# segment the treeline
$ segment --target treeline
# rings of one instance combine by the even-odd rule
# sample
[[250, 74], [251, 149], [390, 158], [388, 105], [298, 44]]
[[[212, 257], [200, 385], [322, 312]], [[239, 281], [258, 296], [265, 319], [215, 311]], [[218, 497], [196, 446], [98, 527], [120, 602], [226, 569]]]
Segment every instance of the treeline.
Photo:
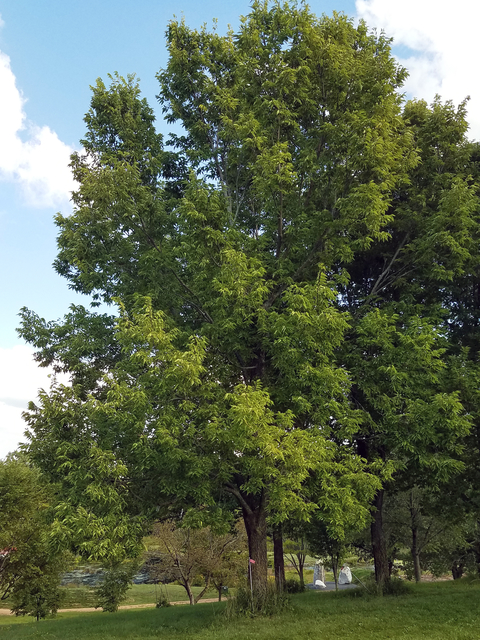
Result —
[[[267, 586], [267, 530], [272, 528], [278, 561], [276, 575], [281, 587], [282, 530], [318, 525], [338, 545], [368, 527], [379, 587], [389, 580], [395, 549], [383, 515], [392, 500], [411, 513], [412, 554], [417, 578], [421, 569], [421, 523], [440, 518], [449, 526], [467, 527], [469, 551], [480, 568], [479, 419], [479, 146], [467, 138], [466, 104], [405, 102], [400, 91], [407, 72], [392, 59], [389, 40], [340, 15], [317, 18], [304, 7], [256, 3], [235, 34], [192, 30], [181, 20], [167, 26], [168, 66], [159, 72], [159, 99], [166, 122], [177, 126], [166, 141], [155, 131], [153, 114], [134, 78], [112, 77], [109, 85], [96, 81], [81, 151], [72, 155], [71, 167], [77, 183], [71, 216], [57, 215], [58, 253], [55, 268], [73, 290], [92, 296], [92, 307], [72, 306], [62, 321], [48, 322], [23, 308], [20, 335], [36, 349], [38, 364], [71, 374], [71, 385], [54, 384], [25, 415], [30, 430], [29, 457], [58, 488], [61, 501], [54, 512], [57, 543], [91, 558], [112, 563], [137, 554], [141, 538], [152, 522], [181, 519], [185, 526], [227, 528], [241, 515], [247, 533], [254, 591], [261, 597]], [[102, 303], [110, 305], [104, 314], [95, 308]]]

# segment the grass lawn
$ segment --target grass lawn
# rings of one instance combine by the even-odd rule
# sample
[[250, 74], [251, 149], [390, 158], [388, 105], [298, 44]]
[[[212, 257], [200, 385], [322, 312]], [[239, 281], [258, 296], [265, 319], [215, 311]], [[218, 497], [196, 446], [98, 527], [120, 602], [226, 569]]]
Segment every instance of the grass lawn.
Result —
[[[166, 588], [159, 584], [155, 590], [155, 585], [147, 584], [135, 584], [127, 591], [127, 599], [121, 605], [151, 604], [156, 602], [158, 598], [163, 592], [171, 602], [188, 601], [188, 597], [184, 588], [178, 585], [167, 585]], [[62, 601], [60, 607], [61, 609], [95, 607], [95, 595], [92, 588], [84, 587], [67, 586], [61, 588], [62, 596]], [[218, 597], [218, 592], [214, 589], [209, 589], [203, 597], [206, 598], [214, 598]], [[0, 608], [8, 609], [11, 605], [8, 599], [0, 604]], [[201, 591], [202, 587], [192, 587], [192, 591], [197, 594]]]
[[[165, 590], [168, 599], [173, 602], [178, 601], [188, 601], [188, 597], [184, 588], [178, 585], [171, 584], [164, 587], [160, 585], [156, 587], [152, 584], [135, 584], [127, 591], [127, 598], [121, 605], [146, 604], [155, 603], [162, 592], [165, 594]], [[95, 605], [95, 598], [93, 590], [85, 587], [75, 587], [69, 586], [62, 588], [62, 601], [61, 608], [91, 607]], [[217, 597], [219, 593], [211, 588], [203, 597], [208, 598]], [[193, 592], [197, 594], [201, 591], [202, 587], [192, 587]]]
[[121, 611], [115, 614], [99, 613], [60, 614], [57, 619], [34, 622], [17, 621], [6, 617], [0, 619], [0, 638], [11, 640], [140, 640], [193, 638], [200, 640], [271, 640], [311, 639], [336, 640], [341, 637], [350, 640], [478, 640], [480, 636], [480, 584], [450, 582], [426, 583], [413, 586], [411, 594], [397, 597], [353, 597], [346, 592], [340, 593], [309, 592], [292, 597], [292, 610], [271, 618], [239, 619], [227, 620], [224, 615], [224, 603], [209, 603], [192, 607], [187, 606], [156, 609]]

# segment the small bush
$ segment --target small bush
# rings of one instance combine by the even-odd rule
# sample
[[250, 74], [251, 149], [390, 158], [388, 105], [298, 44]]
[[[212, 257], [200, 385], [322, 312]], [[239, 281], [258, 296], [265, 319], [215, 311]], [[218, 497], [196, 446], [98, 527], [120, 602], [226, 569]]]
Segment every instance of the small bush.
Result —
[[480, 576], [477, 570], [468, 569], [466, 573], [462, 578], [461, 580], [465, 583], [472, 584], [478, 584], [480, 581]]
[[290, 599], [287, 593], [280, 593], [276, 590], [275, 585], [269, 582], [265, 593], [260, 596], [254, 594], [253, 597], [249, 588], [242, 586], [238, 588], [235, 596], [228, 601], [226, 611], [227, 618], [232, 618], [240, 616], [254, 617], [257, 616], [270, 616], [285, 610], [289, 610], [291, 607]]
[[382, 593], [383, 595], [396, 596], [407, 595], [411, 593], [412, 589], [412, 585], [398, 577], [392, 577], [388, 582], [383, 585]]
[[412, 589], [412, 585], [398, 577], [392, 577], [388, 582], [383, 585], [383, 589], [380, 588], [375, 581], [375, 578], [372, 576], [361, 581], [363, 582], [358, 588], [352, 589], [347, 589], [338, 593], [343, 597], [351, 597], [353, 598], [371, 596], [371, 597], [386, 596], [399, 596], [411, 594]]
[[165, 595], [162, 594], [158, 599], [156, 603], [156, 608], [161, 608], [173, 606], [171, 604]]
[[132, 579], [136, 569], [135, 564], [125, 565], [118, 564], [109, 569], [105, 575], [102, 582], [94, 589], [96, 597], [96, 601], [95, 608], [100, 607], [106, 612], [117, 612], [119, 604], [127, 598], [127, 592], [132, 584]]
[[355, 598], [373, 596], [378, 596], [379, 594], [378, 587], [375, 581], [374, 576], [370, 575], [362, 579], [362, 581], [357, 588], [353, 589], [348, 589], [337, 592], [337, 596]]
[[294, 578], [288, 578], [285, 582], [285, 591], [290, 594], [300, 593], [305, 591], [305, 586], [300, 583], [300, 581]]

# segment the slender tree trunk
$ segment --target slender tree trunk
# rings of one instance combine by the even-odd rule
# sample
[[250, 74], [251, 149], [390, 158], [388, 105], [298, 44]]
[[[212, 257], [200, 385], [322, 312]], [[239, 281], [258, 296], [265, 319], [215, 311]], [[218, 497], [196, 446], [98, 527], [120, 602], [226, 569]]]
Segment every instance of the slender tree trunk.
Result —
[[420, 562], [420, 556], [418, 546], [418, 530], [416, 527], [412, 527], [412, 543], [411, 552], [414, 568], [414, 576], [417, 583], [421, 581], [421, 576], [422, 574]]
[[194, 604], [198, 603], [199, 601], [204, 595], [208, 589], [208, 588], [210, 584], [210, 575], [207, 575], [206, 579], [205, 580], [205, 584], [202, 590], [194, 599]]
[[283, 534], [281, 524], [273, 528], [274, 561], [275, 582], [277, 590], [279, 593], [283, 592], [285, 584], [285, 571], [283, 545]]
[[381, 587], [390, 580], [388, 561], [384, 531], [383, 526], [383, 510], [384, 490], [382, 489], [376, 493], [373, 503], [373, 521], [371, 525], [371, 538], [375, 569], [375, 576], [377, 584]]
[[336, 555], [332, 554], [331, 556], [332, 566], [332, 570], [334, 577], [335, 586], [335, 590], [338, 591], [338, 572], [339, 558], [338, 554]]
[[453, 579], [456, 580], [462, 578], [463, 573], [464, 569], [464, 566], [462, 562], [458, 561], [453, 563], [451, 568], [452, 574]]
[[299, 570], [299, 574], [300, 584], [302, 591], [305, 589], [304, 574], [305, 555], [303, 554], [299, 554], [298, 556]]
[[189, 598], [190, 605], [194, 605], [195, 603], [195, 598], [193, 592], [192, 592], [190, 584], [188, 580], [183, 580], [183, 585], [186, 591]]
[[480, 577], [480, 520], [478, 521], [477, 522], [477, 532], [476, 539], [473, 545], [473, 550], [475, 557], [477, 572]]
[[222, 599], [222, 586], [224, 585], [220, 585], [218, 588], [218, 601], [221, 601]]
[[267, 588], [267, 531], [266, 518], [265, 497], [263, 493], [260, 499], [254, 507], [251, 500], [248, 508], [242, 507], [244, 521], [248, 538], [249, 554], [250, 559], [255, 563], [251, 563], [252, 581], [254, 594], [261, 599], [266, 594]]

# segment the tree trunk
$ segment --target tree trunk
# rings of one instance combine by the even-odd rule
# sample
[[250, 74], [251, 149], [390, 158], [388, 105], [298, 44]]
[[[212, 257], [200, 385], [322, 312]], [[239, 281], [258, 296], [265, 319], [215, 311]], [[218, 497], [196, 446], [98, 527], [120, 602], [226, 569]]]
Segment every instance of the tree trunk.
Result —
[[283, 592], [285, 584], [285, 567], [284, 563], [283, 540], [282, 527], [279, 525], [273, 528], [274, 561], [274, 568], [276, 589], [279, 593]]
[[266, 518], [265, 497], [263, 493], [256, 505], [252, 504], [253, 500], [248, 496], [244, 498], [246, 503], [248, 499], [248, 508], [242, 507], [244, 521], [248, 539], [249, 555], [250, 559], [254, 561], [250, 566], [254, 596], [261, 599], [265, 596], [267, 589], [267, 531]]
[[331, 556], [332, 566], [332, 570], [334, 577], [335, 586], [335, 590], [338, 591], [338, 572], [339, 558], [338, 554], [336, 555], [332, 554]]
[[205, 580], [205, 584], [202, 590], [194, 599], [194, 604], [198, 603], [199, 601], [204, 595], [208, 589], [208, 588], [210, 584], [210, 579], [211, 579], [209, 574], [207, 574], [207, 576]]
[[477, 530], [476, 539], [473, 545], [473, 550], [475, 558], [477, 572], [480, 577], [480, 520], [478, 521], [477, 522]]
[[420, 558], [418, 546], [418, 530], [416, 527], [412, 527], [411, 531], [412, 533], [412, 543], [411, 552], [414, 568], [414, 576], [417, 583], [421, 581], [421, 576], [422, 574], [420, 562]]
[[222, 586], [224, 585], [220, 585], [218, 588], [218, 601], [221, 601], [222, 599]]
[[381, 587], [390, 580], [388, 561], [384, 531], [383, 526], [383, 510], [384, 490], [382, 489], [376, 493], [373, 503], [373, 521], [371, 525], [371, 538], [375, 569], [375, 576], [377, 584]]
[[248, 572], [252, 582], [252, 589], [257, 601], [261, 601], [265, 596], [267, 592], [267, 536], [266, 513], [266, 499], [264, 490], [258, 495], [245, 494], [240, 490], [240, 481], [238, 484], [232, 483], [226, 483], [225, 487], [237, 500], [242, 509], [243, 518], [248, 539], [249, 555], [249, 559], [254, 562], [249, 562]]
[[464, 566], [462, 562], [458, 561], [453, 563], [451, 568], [452, 574], [453, 579], [456, 580], [462, 578], [463, 573], [464, 569]]
[[183, 584], [189, 598], [190, 605], [194, 605], [195, 603], [195, 598], [193, 592], [192, 592], [190, 584], [188, 580], [185, 580]]
[[390, 576], [391, 578], [394, 567], [394, 563], [390, 558], [388, 561], [388, 566], [389, 578]]
[[299, 570], [299, 576], [301, 589], [302, 591], [305, 589], [304, 574], [305, 555], [303, 554], [299, 554], [298, 556]]

